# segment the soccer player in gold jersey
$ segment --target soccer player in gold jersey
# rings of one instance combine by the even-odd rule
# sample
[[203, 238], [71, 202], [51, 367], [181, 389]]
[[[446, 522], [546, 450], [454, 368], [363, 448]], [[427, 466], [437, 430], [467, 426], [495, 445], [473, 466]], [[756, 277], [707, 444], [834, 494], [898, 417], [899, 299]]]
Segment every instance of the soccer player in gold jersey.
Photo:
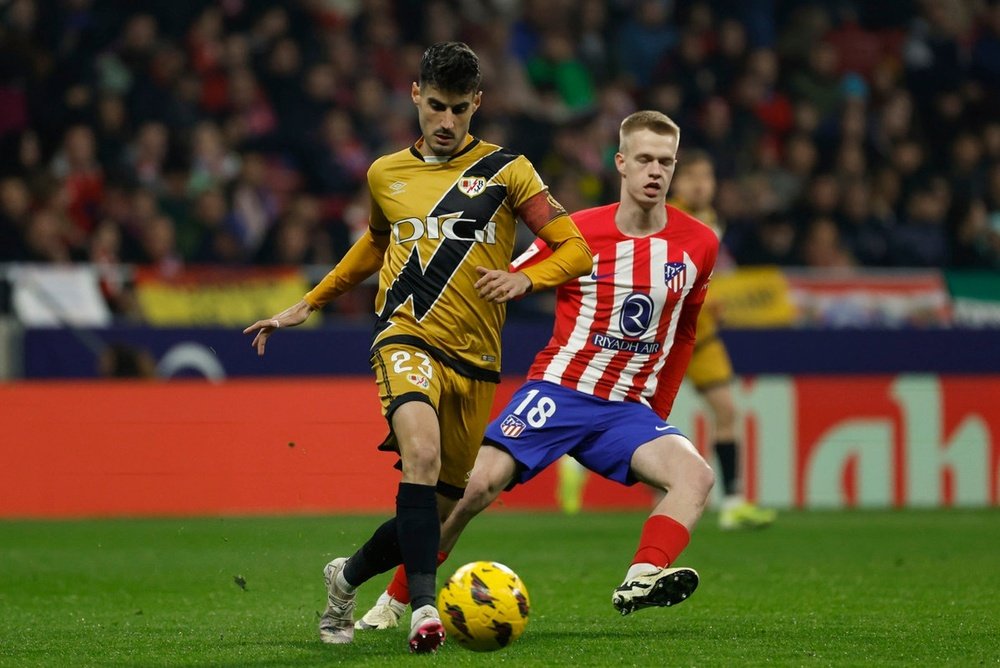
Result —
[[[422, 57], [419, 80], [411, 90], [422, 136], [411, 148], [377, 159], [367, 173], [372, 208], [367, 232], [322, 281], [297, 304], [243, 330], [255, 336], [251, 345], [262, 355], [269, 337], [282, 328], [302, 324], [312, 312], [379, 271], [379, 288], [375, 306], [377, 317], [371, 360], [390, 434], [380, 448], [399, 451], [402, 469], [394, 517], [378, 527], [370, 539], [351, 557], [334, 559], [324, 569], [329, 604], [319, 624], [322, 641], [337, 644], [353, 641], [355, 591], [363, 582], [402, 563], [409, 583], [412, 613], [408, 642], [411, 652], [433, 652], [445, 639], [435, 603], [439, 525], [462, 493], [489, 418], [501, 363], [500, 336], [507, 302], [530, 291], [553, 287], [591, 271], [592, 255], [578, 230], [525, 157], [469, 135], [470, 122], [482, 100], [478, 57], [465, 43], [449, 42], [432, 45]], [[516, 272], [509, 272], [518, 217], [555, 252], [545, 262]]]
[[[728, 351], [718, 333], [717, 321], [710, 301], [700, 312], [697, 324], [697, 340], [686, 374], [708, 406], [711, 413], [713, 429], [713, 447], [720, 469], [720, 477], [724, 496], [719, 516], [720, 527], [727, 530], [759, 528], [767, 526], [774, 522], [777, 513], [772, 509], [761, 508], [747, 501], [744, 496], [742, 471], [746, 468], [736, 429], [737, 413], [732, 391], [733, 371]], [[721, 237], [723, 232], [719, 217], [713, 205], [716, 189], [716, 178], [711, 156], [704, 151], [692, 150], [680, 156], [673, 189], [673, 204], [709, 226]]]
[[[674, 427], [665, 423], [695, 344], [697, 319], [710, 281], [719, 245], [717, 235], [707, 226], [665, 202], [675, 168], [680, 129], [672, 119], [653, 109], [631, 113], [621, 124], [615, 164], [621, 178], [619, 201], [572, 214], [595, 256], [593, 273], [570, 282], [558, 291], [553, 335], [528, 372], [528, 380], [489, 426], [463, 498], [443, 525], [441, 551], [450, 552], [467, 524], [504, 490], [531, 480], [561, 455], [608, 479], [629, 485], [642, 481], [659, 495], [640, 533], [639, 544], [622, 584], [612, 592], [612, 605], [623, 615], [651, 606], [673, 606], [687, 599], [699, 584], [695, 570], [673, 565], [688, 543], [714, 484], [714, 473], [689, 440]], [[361, 629], [393, 628], [407, 598], [398, 570], [389, 587], [355, 627]], [[515, 269], [543, 259], [548, 251], [537, 242], [511, 264]]]

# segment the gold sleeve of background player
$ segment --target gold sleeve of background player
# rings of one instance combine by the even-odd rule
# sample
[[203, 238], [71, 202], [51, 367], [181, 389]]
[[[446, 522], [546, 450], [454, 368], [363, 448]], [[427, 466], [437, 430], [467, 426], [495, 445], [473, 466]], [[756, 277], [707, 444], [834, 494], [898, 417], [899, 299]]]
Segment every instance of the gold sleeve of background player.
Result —
[[320, 308], [324, 305], [360, 283], [376, 272], [381, 268], [390, 239], [389, 232], [377, 233], [370, 227], [364, 234], [348, 251], [338, 264], [322, 279], [320, 283], [304, 296], [304, 300], [314, 309]]
[[532, 290], [536, 290], [555, 287], [591, 271], [593, 260], [592, 253], [572, 219], [567, 215], [561, 215], [552, 220], [538, 231], [539, 238], [546, 242], [553, 251], [552, 255], [532, 266], [521, 270], [532, 282]]

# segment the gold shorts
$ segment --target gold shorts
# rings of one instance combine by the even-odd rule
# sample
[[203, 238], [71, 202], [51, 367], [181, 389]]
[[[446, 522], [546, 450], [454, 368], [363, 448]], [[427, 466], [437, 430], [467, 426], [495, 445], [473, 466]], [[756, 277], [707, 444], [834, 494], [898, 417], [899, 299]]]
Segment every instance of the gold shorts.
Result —
[[399, 452], [399, 447], [391, 427], [392, 413], [402, 404], [411, 401], [422, 401], [432, 406], [437, 413], [441, 439], [441, 466], [438, 485], [438, 492], [452, 498], [460, 498], [465, 488], [488, 423], [497, 386], [494, 382], [471, 379], [436, 359], [428, 352], [415, 346], [403, 344], [387, 344], [374, 351], [371, 361], [376, 377], [383, 413], [390, 425], [390, 434], [378, 449]]
[[707, 340], [697, 339], [686, 373], [687, 377], [699, 391], [704, 391], [713, 387], [731, 382], [733, 375], [733, 371], [730, 359], [724, 344], [716, 334]]

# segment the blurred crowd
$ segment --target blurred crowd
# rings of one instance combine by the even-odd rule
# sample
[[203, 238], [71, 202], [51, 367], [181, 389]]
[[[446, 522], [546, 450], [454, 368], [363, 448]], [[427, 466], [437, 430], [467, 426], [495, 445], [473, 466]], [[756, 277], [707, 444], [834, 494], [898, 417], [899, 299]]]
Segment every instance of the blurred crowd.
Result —
[[423, 2], [376, 0], [215, 1], [12, 0], [0, 6], [0, 261], [131, 263], [155, 266], [166, 275], [201, 262], [234, 265], [332, 265], [367, 223], [366, 169], [376, 156], [405, 147], [418, 136], [409, 90], [425, 45], [442, 40], [466, 40], [483, 60], [485, 101], [471, 127], [474, 134], [529, 155], [563, 205], [573, 210], [614, 200], [618, 182], [613, 163], [619, 121], [636, 108], [656, 107], [682, 126], [682, 149], [704, 149], [714, 158], [719, 181], [716, 209], [726, 228], [724, 243], [737, 263], [832, 267], [1000, 267], [1000, 3], [996, 0], [812, 0], [430, 0]]

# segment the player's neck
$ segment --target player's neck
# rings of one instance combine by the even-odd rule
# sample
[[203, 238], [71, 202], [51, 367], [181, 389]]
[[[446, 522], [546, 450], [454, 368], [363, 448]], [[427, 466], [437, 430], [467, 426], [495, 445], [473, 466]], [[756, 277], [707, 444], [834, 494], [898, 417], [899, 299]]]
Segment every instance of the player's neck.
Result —
[[615, 223], [621, 233], [633, 237], [645, 237], [660, 231], [667, 225], [666, 207], [661, 203], [647, 209], [632, 200], [623, 199], [616, 212]]
[[464, 151], [474, 139], [472, 135], [467, 133], [464, 139], [455, 149], [452, 153], [443, 155], [438, 155], [431, 150], [423, 137], [418, 138], [412, 147], [423, 157], [426, 162], [447, 162]]

